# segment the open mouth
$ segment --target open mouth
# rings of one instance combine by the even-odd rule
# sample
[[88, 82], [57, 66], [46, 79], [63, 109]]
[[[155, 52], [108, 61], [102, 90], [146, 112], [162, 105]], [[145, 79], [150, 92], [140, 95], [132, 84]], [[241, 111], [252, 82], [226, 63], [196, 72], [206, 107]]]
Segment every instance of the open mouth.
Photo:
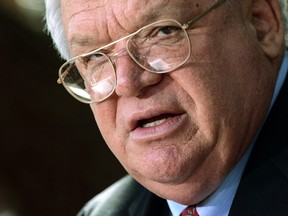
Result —
[[140, 120], [138, 124], [139, 127], [146, 128], [154, 127], [164, 123], [165, 122], [170, 119], [176, 116], [173, 114], [163, 114], [152, 118]]

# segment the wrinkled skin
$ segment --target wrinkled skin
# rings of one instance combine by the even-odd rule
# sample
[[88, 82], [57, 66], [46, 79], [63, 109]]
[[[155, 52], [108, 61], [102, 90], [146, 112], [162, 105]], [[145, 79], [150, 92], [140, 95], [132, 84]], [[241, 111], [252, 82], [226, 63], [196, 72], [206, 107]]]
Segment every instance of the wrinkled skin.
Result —
[[[191, 27], [188, 31], [192, 44], [192, 56], [184, 66], [168, 74], [152, 74], [138, 67], [128, 56], [124, 55], [115, 62], [118, 82], [115, 93], [102, 103], [93, 103], [91, 107], [98, 125], [107, 144], [129, 174], [151, 191], [164, 198], [174, 200], [183, 204], [194, 204], [204, 199], [215, 190], [239, 160], [252, 141], [267, 112], [273, 92], [280, 60], [283, 53], [283, 28], [279, 16], [279, 7], [277, 1], [249, 0], [240, 1], [234, 0], [231, 4], [225, 3], [211, 12], [203, 19]], [[185, 23], [208, 8], [215, 1], [178, 0], [172, 1], [156, 0], [62, 0], [63, 21], [72, 57], [92, 50], [124, 36], [151, 22], [169, 18], [176, 19], [181, 23]], [[115, 46], [113, 51], [123, 49], [125, 45], [123, 41]], [[147, 124], [156, 121], [157, 125]]]

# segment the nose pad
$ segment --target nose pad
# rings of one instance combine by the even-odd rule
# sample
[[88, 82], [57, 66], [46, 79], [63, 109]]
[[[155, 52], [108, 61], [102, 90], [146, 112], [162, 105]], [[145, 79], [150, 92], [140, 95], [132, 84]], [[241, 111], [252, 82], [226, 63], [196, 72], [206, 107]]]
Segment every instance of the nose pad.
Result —
[[143, 90], [145, 88], [158, 83], [161, 79], [161, 74], [153, 73], [146, 71], [142, 68], [136, 63], [131, 58], [128, 53], [125, 53], [125, 54], [118, 58], [114, 61], [116, 73], [116, 78], [117, 82], [115, 91], [118, 96], [123, 97], [139, 96]]

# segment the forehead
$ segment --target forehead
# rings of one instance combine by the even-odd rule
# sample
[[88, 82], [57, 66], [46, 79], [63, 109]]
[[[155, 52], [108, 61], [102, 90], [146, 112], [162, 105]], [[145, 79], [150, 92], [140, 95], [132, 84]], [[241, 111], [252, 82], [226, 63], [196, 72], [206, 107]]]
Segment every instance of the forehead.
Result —
[[148, 20], [150, 16], [157, 16], [163, 13], [167, 13], [171, 10], [180, 12], [184, 8], [190, 8], [190, 10], [193, 10], [193, 5], [199, 5], [199, 2], [204, 2], [206, 1], [184, 0], [134, 0], [71, 0], [61, 0], [62, 13], [65, 17], [65, 19], [70, 19], [74, 16], [78, 15], [82, 13], [98, 13], [102, 15], [98, 17], [101, 18], [108, 19], [114, 17], [120, 21], [123, 19], [127, 19], [124, 21], [132, 21], [140, 21], [147, 17]]
[[184, 22], [191, 18], [195, 14], [199, 7], [207, 5], [207, 1], [199, 0], [119, 0], [61, 0], [61, 10], [65, 33], [72, 51], [76, 45], [76, 47], [81, 47], [89, 46], [89, 44], [98, 45], [103, 45], [126, 35], [149, 23], [162, 19], [171, 18]]

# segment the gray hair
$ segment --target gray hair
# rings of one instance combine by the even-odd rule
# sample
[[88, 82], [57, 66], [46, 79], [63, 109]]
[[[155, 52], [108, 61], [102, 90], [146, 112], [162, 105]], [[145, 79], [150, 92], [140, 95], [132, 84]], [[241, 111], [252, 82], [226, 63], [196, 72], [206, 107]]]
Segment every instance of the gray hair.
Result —
[[[46, 19], [46, 29], [51, 36], [53, 40], [55, 46], [59, 53], [62, 58], [66, 60], [70, 58], [69, 51], [69, 49], [63, 26], [61, 14], [61, 0], [44, 0], [46, 8], [45, 21]], [[279, 0], [282, 9], [282, 13], [285, 25], [286, 33], [286, 44], [288, 47], [288, 0]]]

